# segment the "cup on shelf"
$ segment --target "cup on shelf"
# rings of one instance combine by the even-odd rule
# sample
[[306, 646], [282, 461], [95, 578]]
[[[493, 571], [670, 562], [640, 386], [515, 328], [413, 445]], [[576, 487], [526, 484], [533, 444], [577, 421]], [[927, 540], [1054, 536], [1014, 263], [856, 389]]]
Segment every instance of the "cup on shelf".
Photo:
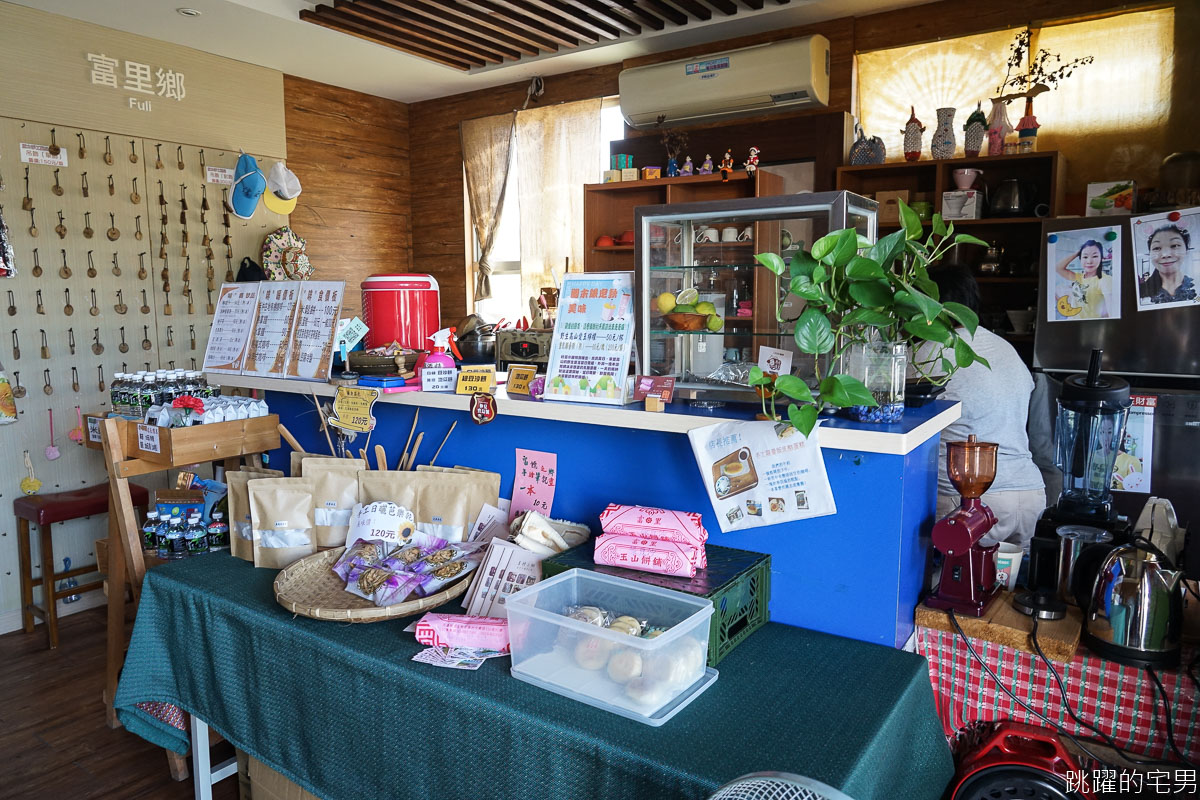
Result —
[[1006, 311], [1009, 321], [1013, 328], [1014, 333], [1023, 334], [1031, 332], [1034, 316], [1034, 311], [1025, 309], [1012, 309]]
[[973, 168], [962, 168], [953, 170], [952, 174], [955, 185], [960, 190], [968, 190], [973, 186], [977, 178], [984, 173], [982, 170]]
[[721, 229], [721, 241], [727, 243], [738, 242], [739, 232], [737, 228], [733, 226], [729, 226]]
[[617, 240], [617, 244], [628, 245], [632, 245], [635, 241], [635, 232], [632, 230], [626, 230], [621, 233]]
[[1021, 545], [1000, 541], [996, 555], [996, 568], [998, 580], [1003, 581], [1007, 590], [1011, 591], [1015, 589], [1018, 576], [1024, 553]]
[[753, 238], [753, 226], [746, 226], [738, 235], [737, 240], [741, 242], [751, 241]]
[[695, 238], [695, 243], [715, 243], [719, 241], [720, 237], [719, 231], [714, 227], [707, 227], [696, 231]]
[[595, 241], [594, 247], [613, 247], [616, 243], [613, 237], [609, 235], [600, 235]]
[[928, 201], [913, 201], [910, 205], [911, 209], [915, 212], [920, 220], [925, 221], [929, 221], [932, 219], [933, 207], [932, 203]]

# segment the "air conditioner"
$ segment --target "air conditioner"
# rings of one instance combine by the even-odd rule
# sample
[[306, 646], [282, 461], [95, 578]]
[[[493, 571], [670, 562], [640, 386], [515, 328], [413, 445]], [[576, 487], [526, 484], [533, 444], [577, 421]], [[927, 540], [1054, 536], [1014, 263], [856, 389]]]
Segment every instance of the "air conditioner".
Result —
[[830, 43], [824, 36], [814, 35], [624, 70], [619, 75], [620, 107], [626, 122], [633, 128], [654, 127], [662, 116], [666, 124], [686, 124], [764, 112], [823, 107], [828, 104]]

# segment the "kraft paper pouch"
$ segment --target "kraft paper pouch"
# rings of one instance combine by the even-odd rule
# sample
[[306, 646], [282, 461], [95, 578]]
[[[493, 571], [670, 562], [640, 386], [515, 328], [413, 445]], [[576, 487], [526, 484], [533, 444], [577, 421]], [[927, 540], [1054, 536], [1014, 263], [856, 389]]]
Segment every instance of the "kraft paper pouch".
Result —
[[[350, 463], [350, 459], [339, 458], [334, 456], [325, 456], [304, 452], [292, 451], [290, 454], [290, 461], [289, 476], [294, 478], [303, 477], [303, 461], [308, 460], [314, 462], [318, 460], [334, 461]], [[366, 464], [360, 459], [353, 459], [353, 463]]]
[[252, 562], [254, 558], [250, 505], [247, 484], [250, 480], [274, 477], [279, 478], [283, 477], [282, 471], [250, 468], [243, 468], [242, 470], [226, 473], [227, 492], [229, 516], [231, 552], [233, 556]]
[[392, 502], [413, 511], [418, 530], [451, 542], [464, 542], [469, 524], [478, 516], [485, 504], [497, 505], [500, 480], [499, 474], [484, 472], [376, 471], [359, 472], [359, 501], [363, 504], [380, 501]]
[[321, 549], [345, 545], [351, 513], [358, 500], [358, 472], [366, 468], [366, 463], [360, 459], [319, 459], [305, 459], [303, 465], [304, 479], [312, 482], [314, 509], [313, 514], [316, 546]]
[[316, 551], [313, 524], [313, 497], [311, 481], [304, 478], [266, 478], [249, 481], [248, 486], [252, 521], [254, 562], [256, 567], [280, 569]]

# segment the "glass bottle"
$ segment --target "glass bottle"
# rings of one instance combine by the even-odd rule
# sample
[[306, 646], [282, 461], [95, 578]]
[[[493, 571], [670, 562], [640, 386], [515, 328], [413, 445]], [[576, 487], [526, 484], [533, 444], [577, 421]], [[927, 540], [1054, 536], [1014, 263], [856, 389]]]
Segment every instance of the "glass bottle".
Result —
[[229, 538], [229, 527], [223, 520], [223, 513], [215, 510], [212, 514], [212, 520], [207, 527], [209, 546], [210, 550], [228, 550], [230, 545]]
[[142, 529], [143, 550], [156, 551], [158, 546], [159, 513], [156, 511], [149, 511]]

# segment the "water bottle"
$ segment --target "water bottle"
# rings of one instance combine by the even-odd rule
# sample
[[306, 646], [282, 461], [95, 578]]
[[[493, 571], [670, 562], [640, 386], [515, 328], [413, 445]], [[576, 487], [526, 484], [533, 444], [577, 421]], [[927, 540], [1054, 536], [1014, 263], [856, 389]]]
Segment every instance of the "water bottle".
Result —
[[139, 398], [140, 402], [138, 412], [138, 417], [144, 420], [151, 406], [155, 405], [157, 395], [155, 381], [155, 376], [148, 374], [143, 379]]
[[[59, 583], [57, 589], [60, 591], [67, 591], [71, 589], [78, 588], [79, 584], [75, 577], [69, 577]], [[77, 593], [65, 597], [61, 599], [64, 604], [69, 604], [79, 601], [82, 597]], [[67, 557], [63, 559], [64, 565], [64, 572], [71, 571], [71, 559]]]
[[180, 517], [171, 517], [165, 532], [164, 540], [159, 546], [159, 555], [163, 558], [173, 560], [186, 558], [188, 554], [185, 536], [185, 528]]
[[206, 528], [201, 522], [200, 515], [193, 515], [189, 519], [184, 533], [188, 555], [197, 555], [208, 551], [209, 547]]
[[142, 529], [143, 550], [157, 551], [158, 545], [159, 513], [156, 511], [150, 511], [147, 515], [145, 522]]
[[223, 513], [215, 510], [212, 514], [212, 520], [207, 527], [207, 531], [210, 550], [228, 550], [230, 546], [229, 537], [229, 527], [223, 520]]
[[121, 387], [124, 377], [124, 373], [114, 373], [113, 378], [109, 386], [110, 406], [113, 412], [119, 415], [124, 415], [121, 393]]

